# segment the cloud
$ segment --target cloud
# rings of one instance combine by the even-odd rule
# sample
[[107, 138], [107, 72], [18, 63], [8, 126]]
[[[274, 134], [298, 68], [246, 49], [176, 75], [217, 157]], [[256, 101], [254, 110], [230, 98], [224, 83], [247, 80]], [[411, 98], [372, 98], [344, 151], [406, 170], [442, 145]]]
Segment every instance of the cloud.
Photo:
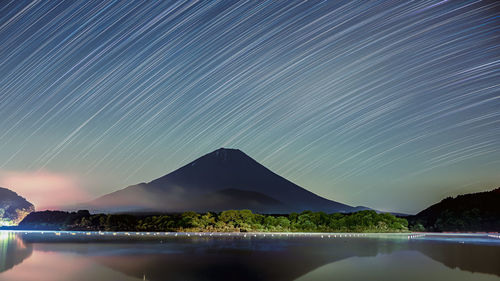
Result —
[[0, 186], [10, 189], [22, 196], [35, 205], [36, 210], [57, 209], [61, 207], [83, 202], [89, 200], [91, 196], [83, 189], [84, 183], [78, 176], [70, 174], [47, 171], [0, 171]]

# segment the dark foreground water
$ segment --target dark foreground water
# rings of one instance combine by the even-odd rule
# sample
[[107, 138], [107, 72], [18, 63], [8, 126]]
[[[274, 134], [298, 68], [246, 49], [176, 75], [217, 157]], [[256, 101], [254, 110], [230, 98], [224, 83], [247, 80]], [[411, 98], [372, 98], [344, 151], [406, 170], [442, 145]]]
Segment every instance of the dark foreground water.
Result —
[[500, 280], [500, 235], [447, 235], [399, 234], [395, 235], [333, 234], [298, 235], [284, 234], [248, 234], [230, 235], [210, 234], [134, 233], [35, 232], [10, 232], [0, 231], [0, 280], [44, 281], [71, 280], [184, 280], [369, 280], [455, 280]]

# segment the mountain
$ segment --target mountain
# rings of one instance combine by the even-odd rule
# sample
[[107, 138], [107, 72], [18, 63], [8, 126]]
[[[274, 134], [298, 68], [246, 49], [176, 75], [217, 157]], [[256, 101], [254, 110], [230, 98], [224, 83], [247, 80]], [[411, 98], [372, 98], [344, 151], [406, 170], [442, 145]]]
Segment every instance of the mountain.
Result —
[[416, 215], [407, 217], [411, 226], [419, 228], [423, 227], [429, 231], [500, 231], [500, 187], [491, 191], [461, 195], [454, 198], [449, 197], [427, 208]]
[[208, 211], [220, 211], [230, 209], [250, 209], [255, 212], [268, 213], [280, 213], [299, 212], [305, 210], [333, 212], [352, 212], [369, 208], [361, 207], [353, 207], [323, 198], [297, 185], [274, 173], [238, 149], [231, 149], [221, 148], [203, 156], [188, 164], [164, 176], [147, 183], [137, 184], [103, 196], [89, 203], [86, 207], [94, 211], [112, 211], [116, 212], [133, 211], [148, 211], [179, 212], [188, 210], [201, 212]]
[[0, 226], [5, 226], [16, 225], [27, 215], [35, 210], [34, 206], [24, 198], [20, 196], [16, 193], [8, 189], [0, 187]]

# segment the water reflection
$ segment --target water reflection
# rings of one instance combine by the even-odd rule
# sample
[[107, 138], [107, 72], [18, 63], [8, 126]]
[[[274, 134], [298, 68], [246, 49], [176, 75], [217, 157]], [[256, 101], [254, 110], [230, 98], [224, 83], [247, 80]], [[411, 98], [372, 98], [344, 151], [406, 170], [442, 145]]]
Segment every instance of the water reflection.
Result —
[[[70, 268], [66, 272], [64, 280], [152, 280], [331, 280], [336, 277], [345, 280], [362, 280], [366, 277], [375, 276], [389, 280], [391, 276], [405, 275], [404, 280], [419, 280], [424, 279], [418, 273], [431, 272], [443, 279], [448, 277], [457, 280], [471, 280], [471, 276], [487, 280], [500, 279], [500, 246], [474, 245], [433, 241], [410, 241], [399, 239], [353, 238], [321, 239], [313, 238], [262, 238], [246, 239], [239, 237], [211, 239], [207, 238], [169, 238], [146, 241], [92, 242], [84, 239], [61, 243], [56, 240], [44, 239], [34, 236], [10, 233], [5, 243], [11, 245], [10, 253], [15, 253], [18, 245], [20, 253], [29, 248], [29, 253], [15, 263], [19, 263], [34, 251], [33, 256], [24, 263], [0, 274], [0, 280], [57, 280], [52, 276], [43, 276], [39, 274], [37, 279], [18, 278], [27, 268], [23, 266], [33, 260], [30, 264], [43, 263], [45, 267], [66, 262]], [[14, 261], [9, 253], [3, 256]], [[491, 275], [478, 275], [477, 272]], [[92, 276], [84, 275], [92, 272]]]
[[456, 268], [470, 272], [475, 272], [493, 274], [500, 277], [500, 246], [481, 245], [462, 243], [444, 243], [430, 242], [423, 240], [425, 241], [414, 241], [413, 243], [409, 243], [408, 248], [412, 250], [418, 251], [430, 258], [441, 263], [446, 266], [453, 269]]
[[20, 263], [25, 259], [31, 256], [33, 250], [31, 244], [25, 244], [21, 238], [17, 235], [13, 233], [9, 232], [0, 232], [0, 272], [8, 270]]
[[297, 281], [328, 281], [333, 280], [354, 281], [377, 280], [391, 281], [410, 280], [418, 280], [435, 281], [452, 280], [463, 281], [467, 280], [482, 281], [494, 281], [500, 278], [494, 275], [478, 273], [473, 273], [456, 269], [452, 269], [443, 265], [416, 251], [398, 251], [390, 254], [380, 254], [376, 258], [354, 257], [344, 260], [323, 266], [297, 279]]

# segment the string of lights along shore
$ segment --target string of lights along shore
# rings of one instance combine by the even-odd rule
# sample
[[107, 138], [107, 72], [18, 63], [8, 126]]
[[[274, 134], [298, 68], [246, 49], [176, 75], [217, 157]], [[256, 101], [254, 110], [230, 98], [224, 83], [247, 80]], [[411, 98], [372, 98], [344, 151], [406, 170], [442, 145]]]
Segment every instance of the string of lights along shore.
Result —
[[154, 179], [220, 147], [238, 148], [275, 172], [319, 195], [348, 204], [412, 213], [451, 194], [474, 192], [500, 186], [500, 1], [83, 1], [38, 1], [6, 0], [0, 2], [0, 186], [28, 184], [33, 177], [41, 187], [46, 180], [46, 195], [59, 182], [65, 183], [66, 193], [53, 192], [56, 197], [83, 195], [66, 201], [92, 198], [134, 184]]

